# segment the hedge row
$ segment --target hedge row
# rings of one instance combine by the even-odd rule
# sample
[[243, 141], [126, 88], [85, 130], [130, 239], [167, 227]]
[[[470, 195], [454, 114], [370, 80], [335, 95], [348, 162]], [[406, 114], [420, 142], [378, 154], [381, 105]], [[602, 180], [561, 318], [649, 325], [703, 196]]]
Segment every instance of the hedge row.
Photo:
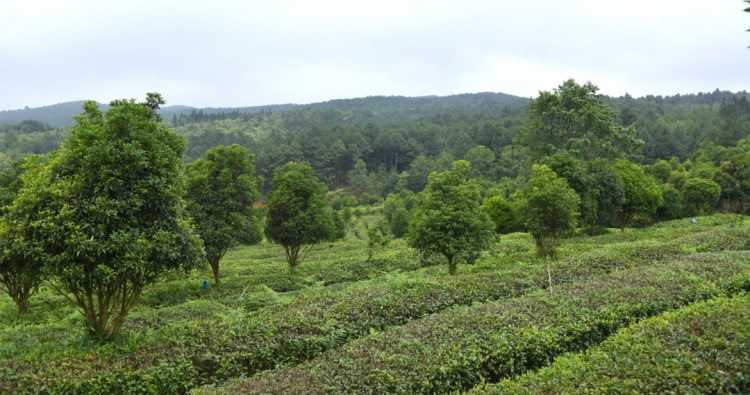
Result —
[[[476, 302], [511, 298], [546, 286], [546, 274], [541, 264], [507, 263], [507, 267], [481, 268], [455, 276], [437, 278], [420, 276], [418, 272], [311, 292], [286, 305], [273, 306], [250, 313], [224, 319], [188, 321], [171, 324], [159, 318], [160, 311], [155, 311], [153, 326], [165, 325], [149, 345], [134, 350], [106, 355], [86, 354], [68, 357], [54, 356], [0, 362], [0, 368], [9, 364], [14, 368], [13, 377], [0, 370], [0, 390], [7, 389], [32, 392], [44, 387], [50, 392], [72, 393], [98, 393], [131, 391], [137, 393], [181, 392], [198, 385], [218, 382], [242, 375], [250, 375], [282, 365], [293, 365], [313, 358], [352, 339], [393, 326], [400, 325], [456, 305], [469, 305]], [[557, 284], [581, 280], [614, 270], [651, 264], [687, 253], [681, 245], [695, 241], [683, 238], [665, 243], [645, 241], [605, 247], [554, 263], [553, 276]], [[719, 247], [744, 248], [748, 234], [745, 228], [744, 238], [727, 237], [725, 230], [711, 229], [688, 236], [710, 242]], [[143, 315], [140, 321], [147, 321], [149, 317]]]
[[481, 382], [493, 382], [547, 365], [558, 355], [582, 350], [599, 343], [613, 333], [641, 318], [651, 316], [721, 294], [723, 289], [736, 290], [738, 284], [750, 286], [750, 252], [702, 254], [680, 258], [671, 264], [625, 270], [587, 282], [580, 282], [559, 287], [553, 295], [543, 291], [510, 300], [454, 309], [349, 343], [310, 362], [221, 386], [204, 388], [198, 393], [258, 393], [291, 394], [303, 391], [308, 394], [339, 393], [442, 393], [470, 388]]
[[305, 289], [318, 284], [327, 285], [365, 280], [387, 272], [417, 270], [423, 266], [418, 260], [402, 251], [395, 251], [383, 254], [374, 259], [368, 261], [362, 253], [358, 252], [359, 257], [348, 256], [341, 259], [340, 254], [348, 252], [339, 248], [333, 253], [334, 257], [321, 263], [305, 262], [299, 270], [299, 275], [291, 275], [285, 263], [279, 262], [259, 265], [249, 260], [247, 267], [241, 270], [236, 277], [224, 277], [222, 286], [218, 288], [210, 280], [208, 293], [202, 289], [201, 280], [195, 279], [193, 286], [186, 286], [186, 281], [181, 279], [157, 284], [148, 289], [140, 299], [138, 304], [152, 307], [172, 306], [190, 300], [210, 296], [233, 304], [240, 292], [244, 290], [262, 286], [277, 292], [287, 292]]
[[750, 294], [730, 298], [718, 298], [648, 319], [623, 330], [585, 353], [562, 356], [549, 367], [525, 375], [515, 380], [506, 379], [498, 384], [481, 386], [473, 390], [471, 394], [606, 394], [627, 393], [654, 394], [661, 393], [684, 394], [750, 394]]

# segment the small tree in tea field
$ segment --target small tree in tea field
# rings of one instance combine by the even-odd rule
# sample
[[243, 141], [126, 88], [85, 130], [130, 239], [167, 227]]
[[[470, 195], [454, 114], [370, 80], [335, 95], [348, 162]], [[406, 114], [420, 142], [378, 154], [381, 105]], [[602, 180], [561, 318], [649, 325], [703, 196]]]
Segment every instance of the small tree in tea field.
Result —
[[294, 273], [297, 267], [309, 249], [314, 245], [325, 240], [332, 240], [335, 236], [335, 226], [333, 216], [333, 212], [325, 198], [326, 187], [318, 181], [313, 170], [307, 162], [290, 162], [275, 170], [270, 193], [267, 201], [268, 209], [265, 230], [265, 234], [272, 242], [281, 244], [284, 248], [290, 271]]
[[442, 254], [448, 261], [450, 275], [456, 274], [458, 258], [486, 249], [494, 239], [495, 225], [487, 214], [480, 207], [482, 199], [477, 186], [469, 177], [470, 167], [468, 161], [455, 161], [450, 170], [440, 173], [431, 173], [428, 184], [422, 193], [421, 205], [417, 206], [409, 224], [408, 243], [421, 252], [429, 254], [433, 253]]
[[28, 226], [29, 219], [34, 220], [47, 214], [45, 208], [51, 196], [41, 189], [34, 199], [15, 202], [17, 195], [23, 186], [31, 187], [40, 180], [40, 173], [44, 165], [42, 157], [32, 156], [15, 162], [11, 167], [0, 173], [0, 203], [2, 207], [0, 214], [0, 288], [7, 293], [16, 304], [20, 315], [24, 315], [27, 311], [29, 300], [43, 279], [43, 267], [51, 257], [47, 256], [35, 235], [39, 229], [33, 226]]
[[686, 204], [690, 206], [694, 209], [695, 215], [699, 216], [702, 215], [706, 207], [710, 207], [717, 203], [721, 194], [721, 188], [719, 184], [711, 180], [700, 178], [688, 178], [682, 188], [682, 196]]
[[220, 284], [219, 262], [228, 249], [238, 244], [255, 244], [261, 241], [262, 235], [258, 210], [253, 207], [258, 197], [258, 184], [255, 176], [254, 157], [248, 154], [245, 148], [235, 144], [228, 147], [220, 146], [207, 151], [204, 157], [187, 166], [187, 207], [193, 219], [197, 230], [205, 245], [206, 258], [212, 269], [216, 285]]
[[[519, 210], [527, 228], [535, 240], [537, 252], [541, 257], [552, 258], [564, 235], [575, 228], [578, 215], [579, 198], [575, 191], [569, 187], [566, 181], [558, 176], [547, 165], [533, 165], [531, 177], [521, 189], [523, 199], [520, 205]], [[547, 267], [551, 291], [552, 285], [549, 262]]]

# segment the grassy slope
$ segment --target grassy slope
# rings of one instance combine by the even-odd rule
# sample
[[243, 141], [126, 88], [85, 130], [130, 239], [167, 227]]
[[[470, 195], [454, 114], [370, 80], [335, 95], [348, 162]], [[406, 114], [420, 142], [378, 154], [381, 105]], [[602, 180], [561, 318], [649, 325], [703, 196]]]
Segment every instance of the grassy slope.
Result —
[[[203, 278], [209, 278], [209, 271], [193, 273], [187, 279], [176, 276], [149, 289], [131, 315], [119, 343], [99, 347], [85, 340], [79, 315], [60, 298], [44, 290], [32, 300], [32, 314], [24, 320], [16, 320], [13, 305], [6, 297], [0, 303], [0, 319], [7, 323], [0, 332], [0, 390], [38, 389], [44, 385], [65, 392], [110, 392], [127, 387], [149, 392], [184, 391], [192, 387], [308, 360], [372, 332], [398, 326], [453, 306], [514, 297], [546, 286], [543, 266], [533, 258], [531, 240], [522, 233], [508, 236], [476, 266], [459, 268], [460, 276], [446, 277], [444, 266], [421, 268], [415, 255], [399, 241], [377, 254], [376, 264], [364, 262], [366, 243], [351, 232], [346, 241], [317, 247], [302, 266], [302, 278], [288, 277], [280, 248], [272, 245], [237, 248], [222, 261], [224, 286], [204, 291], [199, 287]], [[683, 222], [663, 224], [645, 230], [569, 240], [553, 270], [557, 283], [569, 283], [614, 270], [640, 266], [704, 250], [747, 249], [748, 226], [732, 227], [723, 216], [703, 218], [696, 227]]]

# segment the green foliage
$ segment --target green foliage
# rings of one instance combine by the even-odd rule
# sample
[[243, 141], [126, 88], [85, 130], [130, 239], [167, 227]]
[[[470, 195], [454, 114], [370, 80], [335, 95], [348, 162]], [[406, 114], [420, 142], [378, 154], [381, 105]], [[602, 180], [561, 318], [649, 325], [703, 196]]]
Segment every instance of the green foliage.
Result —
[[721, 189], [721, 195], [720, 197], [725, 209], [730, 212], [741, 214], [746, 214], [750, 208], [750, 150], [746, 152], [734, 155], [729, 160], [722, 163], [717, 171], [714, 179], [719, 185]]
[[[353, 340], [374, 334], [390, 332], [389, 327], [418, 324], [435, 313], [459, 305], [468, 306], [494, 300], [506, 300], [527, 294], [546, 285], [544, 269], [533, 256], [533, 242], [527, 234], [510, 234], [477, 263], [455, 276], [445, 276], [439, 268], [420, 268], [417, 259], [396, 239], [372, 260], [349, 258], [366, 247], [366, 243], [355, 240], [313, 248], [298, 277], [287, 274], [286, 263], [275, 258], [272, 244], [230, 250], [224, 262], [225, 286], [204, 292], [200, 288], [201, 273], [189, 280], [167, 283], [154, 295], [154, 286], [147, 289], [148, 305], [135, 311], [126, 326], [125, 336], [113, 345], [92, 347], [81, 344], [79, 338], [70, 335], [70, 323], [60, 324], [57, 318], [36, 326], [8, 324], [0, 334], [0, 392], [21, 393], [47, 388], [49, 393], [72, 393], [77, 388], [97, 388], [97, 392], [118, 393], [127, 392], [160, 393], [158, 388], [170, 388], [184, 374], [184, 388], [222, 382], [241, 375], [253, 376], [260, 371], [281, 368], [265, 374], [275, 376], [302, 362], [317, 359], [300, 366], [303, 370], [327, 353], [359, 344]], [[688, 261], [716, 267], [714, 256], [690, 256], [698, 251], [715, 251], [750, 248], [747, 226], [733, 227], [726, 216], [704, 217], [698, 224], [687, 226], [685, 220], [663, 223], [647, 229], [592, 238], [575, 238], [562, 249], [556, 265], [556, 284], [572, 284], [610, 272], [650, 266], [656, 271]], [[464, 325], [455, 339], [474, 338], [486, 327]], [[746, 266], [746, 254], [725, 253], [715, 259]], [[187, 298], [175, 305], [165, 305], [157, 300], [172, 297], [179, 291]], [[231, 380], [227, 386], [205, 387], [205, 391], [237, 392]], [[739, 274], [731, 283], [734, 290], [747, 289]], [[59, 309], [48, 307], [44, 313], [57, 317]], [[415, 352], [413, 366], [420, 367], [421, 354]], [[701, 273], [691, 268], [682, 268], [676, 273]], [[739, 272], [733, 269], [716, 269], [727, 275]], [[319, 285], [302, 281], [299, 276], [306, 276]], [[634, 295], [643, 292], [639, 286], [628, 292]], [[8, 310], [0, 301], [0, 315]], [[463, 352], [460, 347], [451, 349], [460, 356]], [[378, 220], [369, 214], [365, 219], [371, 222]], [[649, 273], [636, 275], [649, 280]], [[575, 289], [588, 289], [585, 283]]]
[[334, 241], [343, 239], [346, 235], [347, 229], [347, 224], [343, 218], [341, 212], [337, 211], [332, 211], [331, 214], [333, 222], [333, 232], [332, 236], [327, 240]]
[[684, 213], [683, 198], [681, 192], [669, 184], [663, 184], [661, 185], [663, 201], [656, 211], [656, 218], [661, 221], [678, 219], [683, 217]]
[[721, 187], [715, 182], [709, 179], [697, 178], [689, 178], [682, 187], [682, 196], [685, 204], [690, 205], [694, 209], [695, 215], [700, 216], [703, 212], [704, 208], [711, 208], [719, 199], [721, 192]]
[[[0, 171], [0, 209], [1, 209], [12, 204], [23, 184], [22, 174], [25, 170], [25, 168], [29, 162], [38, 162], [38, 159], [30, 158], [23, 158], [13, 162], [7, 169]], [[4, 213], [0, 211], [0, 216]]]
[[528, 124], [521, 129], [519, 140], [529, 147], [533, 157], [539, 158], [563, 151], [568, 152], [580, 159], [587, 160], [598, 158], [631, 158], [638, 157], [644, 142], [637, 139], [635, 126], [623, 127], [616, 124], [614, 113], [611, 108], [596, 95], [598, 88], [590, 82], [580, 85], [570, 78], [552, 92], [544, 91], [528, 105]]
[[372, 190], [373, 188], [367, 169], [366, 163], [362, 160], [358, 159], [351, 170], [347, 174], [349, 182], [349, 187], [355, 196], [361, 198], [364, 193]]
[[411, 212], [418, 204], [418, 198], [416, 194], [409, 190], [403, 190], [397, 193], [392, 193], [388, 195], [383, 205], [383, 213], [387, 221], [391, 222], [393, 215], [397, 209], [402, 208], [406, 210], [404, 211]]
[[484, 199], [481, 207], [482, 211], [488, 215], [495, 225], [495, 232], [499, 234], [504, 234], [514, 232], [519, 230], [520, 226], [519, 220], [516, 208], [513, 204], [509, 202], [501, 195], [496, 195]]
[[360, 200], [360, 204], [367, 206], [375, 205], [381, 203], [382, 203], [382, 198], [379, 197], [379, 196], [367, 193], [363, 193], [363, 194]]
[[668, 183], [673, 169], [671, 165], [666, 160], [662, 159], [655, 162], [650, 168], [650, 172], [653, 177], [659, 182], [663, 184]]
[[620, 212], [625, 200], [625, 195], [622, 181], [610, 161], [603, 159], [597, 159], [587, 163], [587, 167], [591, 182], [590, 196], [586, 199], [592, 203], [585, 219], [591, 227], [592, 236], [596, 230], [596, 226], [601, 223], [615, 217]]
[[469, 180], [470, 164], [465, 161], [455, 161], [450, 171], [431, 174], [428, 185], [422, 193], [421, 203], [416, 209], [411, 218], [408, 236], [409, 244], [424, 253], [436, 253], [444, 255], [448, 261], [450, 275], [456, 274], [457, 258], [486, 249], [492, 240], [494, 225], [489, 217], [480, 208], [481, 198], [476, 184]]
[[481, 386], [473, 390], [471, 394], [597, 393], [677, 393], [681, 394], [744, 393], [750, 389], [750, 379], [746, 374], [750, 369], [750, 333], [747, 329], [750, 324], [750, 297], [744, 295], [731, 298], [717, 298], [644, 320], [625, 329], [606, 340], [599, 346], [582, 353], [562, 356], [548, 367], [513, 380], [507, 378], [497, 385]]
[[470, 162], [472, 171], [471, 172], [471, 178], [481, 178], [490, 179], [492, 176], [491, 172], [495, 159], [494, 153], [486, 147], [482, 145], [478, 145], [471, 149], [464, 155], [464, 159]]
[[265, 232], [270, 241], [280, 244], [284, 247], [288, 264], [291, 271], [295, 271], [306, 252], [311, 246], [322, 241], [332, 239], [335, 235], [335, 226], [333, 218], [333, 213], [325, 198], [325, 186], [318, 181], [312, 169], [308, 163], [290, 162], [275, 171], [271, 190], [267, 199], [268, 209]]
[[251, 393], [292, 393], [303, 387], [307, 393], [446, 393], [468, 389], [482, 381], [508, 377], [549, 364], [559, 355], [582, 350], [599, 343], [613, 333], [644, 318], [720, 295], [729, 275], [740, 273], [744, 277], [750, 276], [747, 253], [721, 255], [703, 255], [657, 267], [647, 267], [621, 271], [589, 281], [566, 285], [555, 295], [538, 291], [519, 298], [453, 309], [355, 341], [328, 353], [307, 364], [243, 380], [237, 383], [201, 393], [234, 392], [240, 390]]
[[46, 216], [45, 207], [51, 198], [49, 194], [38, 194], [34, 200], [20, 201], [14, 205], [15, 198], [24, 186], [31, 187], [43, 182], [42, 168], [45, 164], [41, 157], [29, 157], [18, 161], [0, 174], [0, 204], [2, 204], [0, 214], [0, 289], [9, 295], [17, 305], [19, 315], [26, 315], [28, 307], [29, 299], [44, 279], [43, 267], [51, 257], [44, 250], [44, 245], [37, 238], [39, 227], [28, 225]]
[[344, 189], [339, 189], [327, 193], [327, 199], [332, 209], [339, 211], [346, 207], [351, 208], [357, 206], [357, 201], [356, 197]]
[[409, 230], [410, 214], [407, 212], [405, 207], [399, 207], [393, 212], [390, 224], [390, 229], [394, 236], [398, 238], [402, 238], [406, 236]]
[[520, 203], [519, 212], [528, 230], [533, 236], [535, 240], [538, 254], [543, 257], [553, 257], [564, 235], [574, 229], [578, 215], [579, 198], [575, 191], [569, 187], [566, 181], [558, 176], [548, 167], [544, 165], [533, 165], [531, 177], [521, 189], [523, 199]]
[[[85, 317], [89, 333], [99, 339], [110, 340], [117, 335], [129, 311], [146, 286], [155, 282], [161, 274], [177, 269], [189, 269], [199, 262], [201, 243], [188, 224], [181, 199], [183, 192], [180, 158], [185, 147], [184, 139], [159, 125], [160, 120], [154, 109], [163, 102], [158, 94], [149, 94], [147, 103], [137, 103], [133, 100], [119, 100], [112, 102], [106, 113], [102, 113], [94, 102], [84, 104], [84, 113], [76, 117], [77, 125], [71, 132], [71, 137], [59, 152], [55, 153], [34, 182], [20, 192], [10, 212], [17, 211], [23, 225], [33, 231], [29, 241], [39, 253], [47, 258], [45, 268], [53, 277], [55, 286], [75, 303]], [[33, 209], [37, 214], [26, 216]]]
[[615, 170], [622, 182], [624, 197], [623, 203], [618, 214], [618, 220], [622, 231], [627, 226], [636, 214], [649, 215], [653, 214], [663, 201], [661, 190], [653, 178], [647, 176], [641, 167], [633, 163], [626, 160], [618, 160], [614, 165]]
[[368, 261], [373, 259], [374, 254], [377, 249], [384, 247], [388, 245], [390, 241], [387, 237], [387, 231], [385, 227], [381, 225], [377, 226], [371, 226], [368, 230], [367, 234], [368, 238], [368, 243], [367, 247], [368, 253]]
[[[573, 157], [569, 152], [564, 152], [555, 154], [551, 156], [543, 158], [542, 163], [546, 165], [556, 174], [567, 182], [568, 186], [574, 190], [579, 198], [579, 205], [577, 209], [581, 223], [591, 223], [597, 216], [595, 204], [597, 203], [594, 199], [596, 195], [592, 189], [594, 181], [591, 176], [585, 162]], [[601, 192], [601, 186], [596, 192]]]
[[254, 203], [259, 197], [252, 156], [248, 155], [246, 149], [237, 145], [227, 147], [221, 146], [208, 150], [203, 158], [187, 166], [186, 170], [187, 184], [187, 208], [193, 219], [197, 231], [204, 243], [207, 260], [212, 268], [216, 285], [220, 284], [219, 262], [228, 249], [238, 244], [256, 244], [262, 240], [261, 221], [258, 210], [254, 209]]
[[383, 213], [393, 235], [398, 238], [405, 237], [408, 231], [412, 211], [418, 204], [418, 196], [410, 190], [404, 189], [397, 194], [393, 193], [389, 194], [383, 205]]

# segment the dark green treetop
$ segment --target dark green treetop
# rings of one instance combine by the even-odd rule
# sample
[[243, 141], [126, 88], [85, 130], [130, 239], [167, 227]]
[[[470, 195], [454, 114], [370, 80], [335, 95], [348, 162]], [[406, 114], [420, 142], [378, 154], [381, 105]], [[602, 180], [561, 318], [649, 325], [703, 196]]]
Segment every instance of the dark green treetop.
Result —
[[27, 217], [23, 224], [33, 232], [34, 247], [49, 258], [44, 267], [54, 278], [53, 285], [79, 307], [87, 322], [89, 333], [105, 341], [117, 336], [128, 312], [146, 286], [154, 282], [162, 273], [177, 269], [187, 270], [200, 262], [202, 243], [190, 226], [181, 197], [184, 191], [181, 170], [181, 157], [186, 145], [185, 140], [161, 125], [155, 110], [164, 102], [159, 94], [149, 94], [146, 103], [138, 103], [131, 99], [113, 101], [106, 113], [102, 113], [94, 101], [84, 103], [84, 112], [77, 117], [69, 139], [51, 158], [34, 183], [22, 189], [14, 204], [21, 210], [25, 207], [39, 208], [38, 215]]
[[563, 151], [567, 151], [581, 160], [589, 160], [595, 158], [631, 158], [640, 156], [643, 142], [637, 139], [634, 125], [623, 127], [617, 124], [615, 115], [611, 108], [596, 95], [598, 87], [590, 82], [580, 85], [570, 78], [552, 92], [541, 91], [539, 97], [531, 101], [528, 107], [528, 121], [518, 137], [519, 141], [529, 147], [532, 158], [539, 158]]
[[275, 171], [267, 201], [268, 207], [265, 234], [272, 242], [280, 244], [284, 247], [290, 269], [293, 273], [310, 247], [322, 241], [329, 240], [335, 236], [335, 229], [332, 210], [328, 204], [325, 197], [326, 187], [318, 181], [313, 170], [307, 162], [289, 162]]
[[248, 154], [246, 149], [233, 143], [230, 147], [221, 146], [208, 150], [203, 157], [187, 166], [187, 207], [193, 219], [197, 231], [205, 245], [206, 257], [212, 269], [216, 285], [220, 284], [219, 262], [228, 249], [238, 244], [254, 244], [260, 242], [262, 238], [261, 218], [254, 205], [259, 196], [257, 180], [255, 176], [254, 157]]
[[444, 255], [448, 261], [450, 275], [456, 274], [457, 258], [466, 256], [488, 248], [494, 237], [495, 225], [486, 213], [480, 209], [481, 197], [478, 186], [469, 178], [470, 164], [466, 161], [460, 160], [455, 162], [450, 170], [440, 173], [432, 173], [429, 177], [429, 181], [422, 195], [421, 203], [412, 214], [407, 238], [410, 245], [425, 253], [435, 253]]

